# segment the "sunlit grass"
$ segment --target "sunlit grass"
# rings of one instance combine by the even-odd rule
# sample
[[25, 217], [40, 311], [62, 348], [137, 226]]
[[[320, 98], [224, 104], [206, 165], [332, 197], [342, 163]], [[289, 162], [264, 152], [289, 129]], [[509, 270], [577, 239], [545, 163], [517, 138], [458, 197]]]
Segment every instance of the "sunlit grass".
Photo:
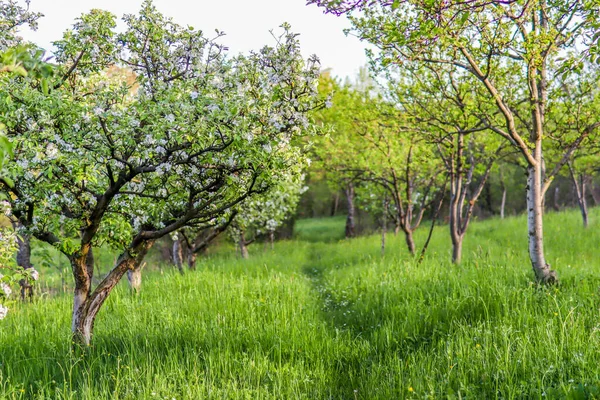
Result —
[[[251, 248], [251, 260], [240, 260], [231, 249], [199, 261], [198, 271], [181, 276], [173, 271], [148, 273], [140, 296], [131, 296], [124, 284], [109, 298], [96, 323], [94, 345], [83, 358], [70, 353], [69, 332], [71, 300], [68, 295], [45, 296], [30, 305], [21, 305], [0, 323], [0, 398], [135, 399], [194, 399], [211, 398], [268, 399], [525, 398], [600, 398], [600, 323], [599, 312], [600, 266], [598, 260], [598, 211], [593, 209], [589, 229], [584, 231], [577, 212], [546, 215], [547, 259], [558, 272], [562, 284], [554, 288], [536, 287], [527, 255], [525, 218], [495, 219], [472, 224], [465, 242], [463, 265], [451, 266], [447, 226], [437, 228], [424, 263], [417, 265], [407, 254], [402, 237], [389, 237], [386, 255], [381, 257], [378, 235], [343, 241], [343, 218], [298, 221], [296, 240], [277, 243], [274, 252], [259, 246]], [[420, 245], [426, 232], [423, 228], [415, 238]]]

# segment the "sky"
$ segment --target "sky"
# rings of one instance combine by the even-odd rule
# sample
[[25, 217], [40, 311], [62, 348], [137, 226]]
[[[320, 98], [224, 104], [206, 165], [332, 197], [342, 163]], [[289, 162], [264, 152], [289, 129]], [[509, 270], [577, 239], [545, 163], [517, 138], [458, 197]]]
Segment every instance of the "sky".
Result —
[[[343, 78], [353, 78], [357, 75], [359, 67], [364, 66], [367, 62], [364, 50], [366, 46], [356, 38], [342, 33], [350, 25], [346, 18], [323, 14], [323, 10], [313, 5], [305, 6], [306, 0], [155, 0], [156, 7], [164, 14], [172, 18], [177, 23], [203, 30], [208, 36], [217, 28], [227, 34], [221, 41], [234, 53], [245, 52], [275, 43], [269, 31], [277, 28], [284, 22], [290, 23], [294, 32], [300, 33], [300, 40], [303, 53], [307, 56], [315, 54], [320, 58], [323, 69], [331, 68], [333, 74]], [[50, 51], [52, 47], [51, 42], [60, 39], [64, 31], [69, 28], [77, 17], [93, 8], [98, 8], [110, 11], [119, 17], [127, 13], [137, 13], [143, 0], [30, 0], [30, 10], [41, 12], [45, 15], [39, 22], [38, 31], [23, 30], [20, 35]]]

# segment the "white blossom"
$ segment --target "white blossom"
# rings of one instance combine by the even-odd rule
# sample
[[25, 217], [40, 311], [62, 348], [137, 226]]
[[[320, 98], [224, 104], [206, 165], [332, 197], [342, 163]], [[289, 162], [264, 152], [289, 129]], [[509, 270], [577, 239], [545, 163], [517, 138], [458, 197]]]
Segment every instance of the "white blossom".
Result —
[[46, 152], [46, 156], [50, 159], [55, 159], [58, 154], [58, 149], [54, 143], [50, 143], [47, 145]]
[[4, 319], [6, 316], [9, 310], [8, 308], [0, 304], [0, 320]]
[[8, 284], [4, 282], [0, 282], [0, 289], [3, 293], [4, 291], [4, 297], [7, 298], [11, 296], [12, 290]]

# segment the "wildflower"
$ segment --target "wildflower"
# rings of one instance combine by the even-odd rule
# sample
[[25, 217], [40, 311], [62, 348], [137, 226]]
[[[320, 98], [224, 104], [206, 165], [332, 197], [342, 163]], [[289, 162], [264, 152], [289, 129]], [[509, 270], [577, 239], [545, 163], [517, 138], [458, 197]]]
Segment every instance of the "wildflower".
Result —
[[198, 92], [194, 91], [192, 92], [191, 92], [190, 96], [192, 100], [196, 100], [198, 97]]
[[414, 390], [412, 386], [411, 385], [408, 389], [409, 392], [414, 392]]

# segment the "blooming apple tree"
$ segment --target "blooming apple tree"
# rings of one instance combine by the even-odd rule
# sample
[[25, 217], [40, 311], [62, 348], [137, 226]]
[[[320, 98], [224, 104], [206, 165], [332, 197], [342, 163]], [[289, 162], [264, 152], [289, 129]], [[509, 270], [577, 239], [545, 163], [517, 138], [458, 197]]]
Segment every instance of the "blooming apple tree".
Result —
[[[211, 39], [193, 28], [180, 26], [157, 11], [151, 1], [144, 1], [139, 15], [125, 15], [126, 31], [120, 34], [115, 33], [115, 16], [97, 9], [81, 17], [56, 45], [59, 75], [46, 96], [28, 79], [13, 79], [9, 90], [0, 94], [4, 121], [15, 149], [14, 182], [1, 181], [2, 190], [9, 193], [13, 214], [31, 234], [59, 249], [71, 262], [75, 283], [72, 331], [78, 343], [89, 344], [96, 315], [106, 298], [125, 273], [139, 265], [155, 240], [187, 226], [201, 226], [223, 216], [250, 195], [270, 187], [281, 169], [288, 169], [297, 162], [290, 144], [295, 137], [306, 133], [311, 128], [306, 113], [319, 105], [316, 86], [320, 65], [315, 57], [304, 60], [296, 37], [285, 24], [274, 45], [246, 55], [228, 57], [219, 32]], [[121, 253], [115, 265], [96, 287], [92, 288], [93, 267], [85, 262], [91, 248], [103, 244], [110, 245]]]

